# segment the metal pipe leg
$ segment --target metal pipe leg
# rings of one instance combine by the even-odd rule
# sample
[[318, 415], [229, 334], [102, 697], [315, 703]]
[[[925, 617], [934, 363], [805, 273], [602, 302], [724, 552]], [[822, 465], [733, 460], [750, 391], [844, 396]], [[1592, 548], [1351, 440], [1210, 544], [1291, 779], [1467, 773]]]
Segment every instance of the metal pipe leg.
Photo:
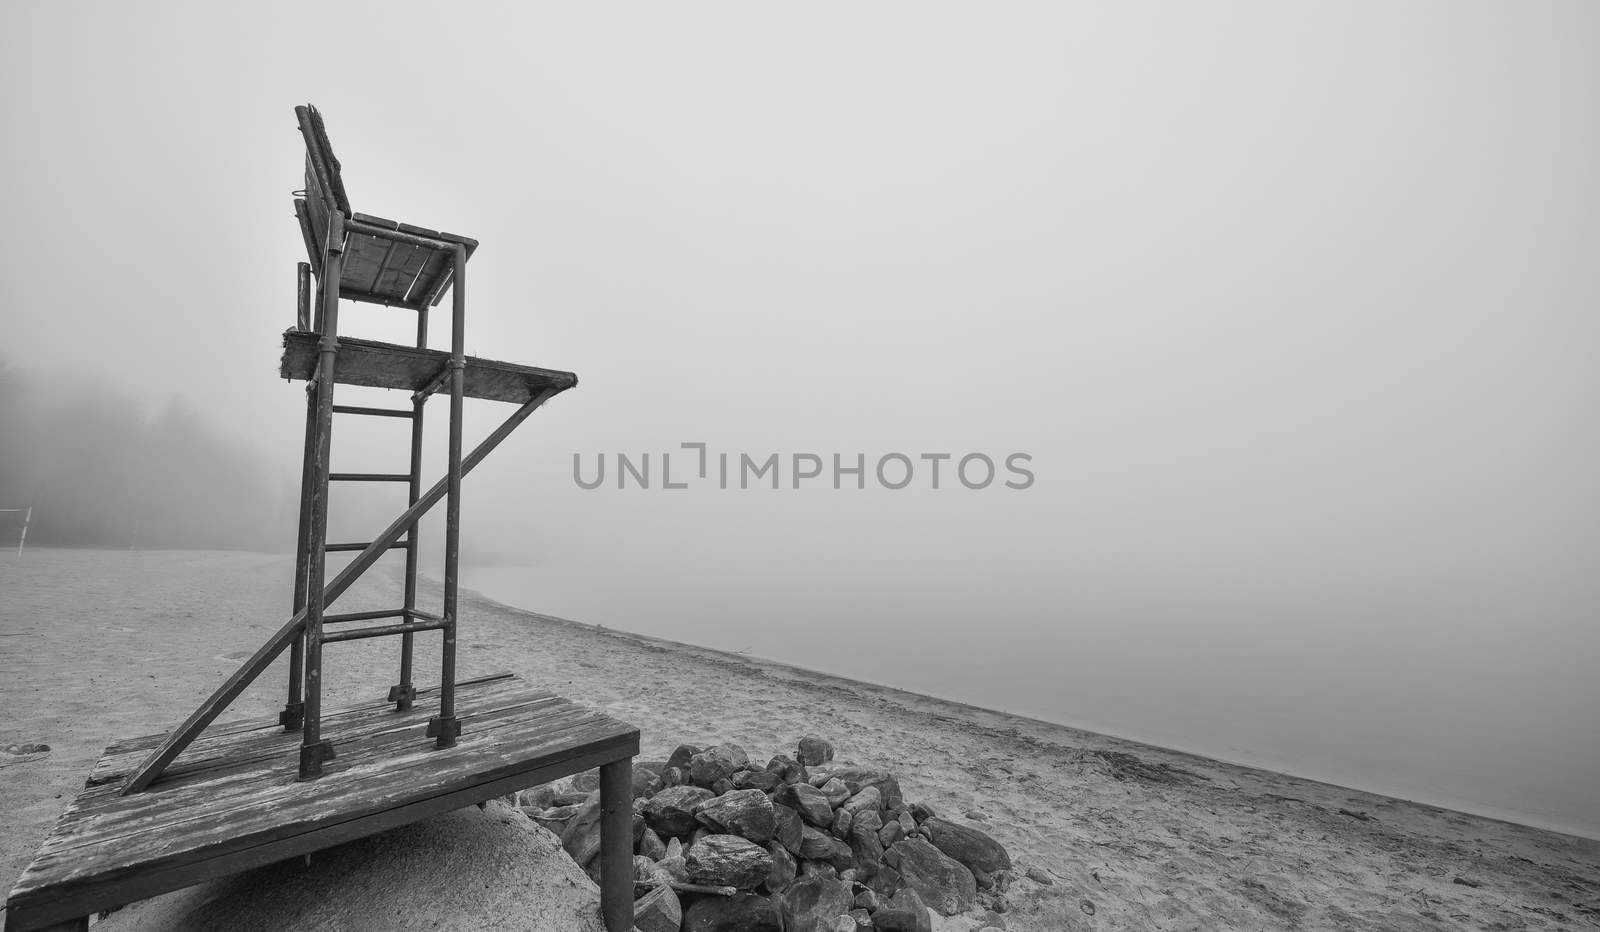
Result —
[[452, 355], [449, 363], [451, 388], [449, 433], [443, 615], [446, 623], [443, 632], [440, 713], [429, 722], [427, 734], [436, 738], [436, 746], [441, 749], [453, 746], [461, 730], [454, 711], [458, 617], [457, 608], [460, 524], [461, 516], [462, 440], [464, 387], [465, 247], [458, 245], [455, 251], [452, 275]]
[[629, 932], [633, 927], [632, 782], [632, 758], [627, 758], [600, 766], [601, 820], [601, 910], [605, 928], [610, 932]]
[[299, 780], [312, 779], [321, 775], [323, 764], [334, 757], [333, 745], [321, 736], [322, 632], [325, 603], [326, 542], [335, 362], [338, 350], [337, 323], [340, 278], [342, 274], [342, 224], [338, 214], [330, 216], [329, 245], [323, 265], [325, 271], [324, 306], [317, 378], [315, 431], [316, 449], [313, 464], [313, 499], [309, 532], [309, 571], [305, 626], [302, 637], [305, 643], [304, 708], [305, 716], [299, 766]]
[[[409, 476], [408, 506], [414, 506], [421, 496], [421, 475], [423, 452], [425, 396], [413, 398]], [[404, 601], [405, 621], [416, 621], [417, 578], [420, 556], [420, 519], [411, 521], [406, 533], [408, 544], [405, 561]], [[401, 649], [399, 683], [390, 690], [388, 700], [395, 703], [397, 711], [407, 711], [413, 707], [416, 691], [413, 681], [414, 634], [409, 632], [401, 635]], [[417, 346], [423, 349], [427, 346], [427, 308], [418, 311]]]
[[[313, 464], [316, 453], [316, 415], [318, 407], [314, 381], [306, 385], [307, 403], [298, 527], [292, 614], [297, 614], [306, 607], [308, 597], [311, 520], [315, 479]], [[293, 642], [291, 647], [288, 694], [284, 710], [278, 716], [285, 731], [299, 731], [304, 724], [303, 679], [305, 656], [305, 639], [303, 631]]]

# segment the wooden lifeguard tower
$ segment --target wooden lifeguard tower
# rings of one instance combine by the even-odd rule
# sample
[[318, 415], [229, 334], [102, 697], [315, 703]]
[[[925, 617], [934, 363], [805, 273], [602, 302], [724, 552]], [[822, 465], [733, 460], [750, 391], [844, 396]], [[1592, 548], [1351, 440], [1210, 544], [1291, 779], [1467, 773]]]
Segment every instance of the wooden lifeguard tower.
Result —
[[[283, 335], [282, 376], [308, 381], [302, 488], [292, 618], [172, 732], [109, 746], [7, 899], [6, 932], [86, 928], [90, 914], [220, 876], [291, 858], [595, 767], [600, 768], [602, 915], [610, 932], [632, 929], [631, 760], [640, 746], [638, 729], [502, 674], [458, 683], [455, 674], [461, 479], [546, 400], [577, 384], [574, 374], [465, 356], [465, 269], [476, 240], [353, 212], [320, 113], [308, 105], [295, 110], [306, 148], [305, 188], [294, 204], [310, 261], [299, 263], [297, 325]], [[398, 678], [385, 699], [334, 712], [322, 710], [323, 645], [390, 635], [402, 639]], [[329, 471], [334, 415], [410, 419], [411, 463], [405, 473], [342, 473]], [[409, 491], [406, 510], [368, 543], [327, 543], [328, 491], [332, 482], [405, 482]], [[405, 550], [403, 605], [391, 610], [330, 613], [327, 608], [388, 550]], [[416, 344], [406, 346], [338, 336], [340, 299], [388, 305], [416, 313]], [[436, 616], [417, 609], [418, 522], [441, 499], [446, 503], [443, 610]], [[287, 701], [278, 719], [206, 727], [287, 649], [289, 656]], [[438, 393], [449, 397], [448, 462], [445, 476], [424, 491], [421, 470], [425, 404]], [[515, 411], [470, 453], [462, 454], [462, 403], [469, 397], [517, 404]], [[413, 684], [413, 638], [436, 631], [443, 637], [439, 686], [419, 691]], [[334, 404], [339, 383], [410, 391], [408, 410]], [[427, 348], [428, 314], [448, 291], [452, 296], [451, 352]], [[330, 582], [325, 579], [326, 553], [358, 553]]]

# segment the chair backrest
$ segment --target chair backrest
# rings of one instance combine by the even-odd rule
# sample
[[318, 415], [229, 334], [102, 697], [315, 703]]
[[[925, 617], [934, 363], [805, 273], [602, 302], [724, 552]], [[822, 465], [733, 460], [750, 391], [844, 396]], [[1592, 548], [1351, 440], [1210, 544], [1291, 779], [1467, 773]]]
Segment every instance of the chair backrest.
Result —
[[332, 149], [321, 115], [314, 106], [308, 104], [294, 108], [306, 146], [305, 199], [315, 241], [319, 245], [326, 242], [329, 212], [337, 211], [347, 220], [352, 213], [342, 178], [342, 167]]

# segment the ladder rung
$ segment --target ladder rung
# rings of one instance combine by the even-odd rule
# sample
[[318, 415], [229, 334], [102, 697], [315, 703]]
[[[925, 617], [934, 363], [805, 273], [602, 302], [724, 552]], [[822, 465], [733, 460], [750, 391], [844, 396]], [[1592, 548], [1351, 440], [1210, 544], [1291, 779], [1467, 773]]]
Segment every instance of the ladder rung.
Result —
[[[348, 543], [329, 543], [324, 546], [324, 552], [331, 552], [364, 551], [372, 544], [365, 542], [350, 542]], [[410, 547], [410, 542], [406, 540], [399, 540], [389, 545], [387, 549], [404, 549]]]
[[340, 631], [332, 633], [324, 633], [322, 639], [323, 643], [328, 643], [402, 634], [421, 631], [436, 630], [446, 627], [446, 622], [442, 620], [434, 620], [426, 622], [407, 623], [383, 626], [364, 629]]
[[419, 610], [413, 609], [408, 613], [414, 619], [422, 619], [428, 621], [440, 621], [444, 620], [441, 616]]
[[331, 410], [335, 413], [351, 414], [380, 417], [413, 418], [415, 412], [411, 410], [393, 409], [374, 407], [342, 405], [333, 405]]
[[357, 621], [372, 620], [405, 616], [407, 611], [403, 608], [393, 609], [377, 610], [335, 614], [325, 614], [322, 619], [324, 624], [332, 624]]
[[328, 477], [330, 481], [355, 481], [378, 482], [410, 482], [412, 478], [410, 474], [366, 473], [330, 473]]

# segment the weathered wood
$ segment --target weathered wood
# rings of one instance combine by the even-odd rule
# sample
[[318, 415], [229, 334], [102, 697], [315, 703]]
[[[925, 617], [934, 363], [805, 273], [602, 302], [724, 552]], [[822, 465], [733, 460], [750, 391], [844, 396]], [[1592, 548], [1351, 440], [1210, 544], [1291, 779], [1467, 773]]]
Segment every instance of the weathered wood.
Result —
[[[273, 724], [260, 719], [240, 719], [217, 723], [211, 727], [163, 774], [163, 782], [176, 779], [187, 771], [213, 765], [224, 757], [236, 761], [241, 748], [254, 744], [269, 744], [274, 740], [282, 740], [284, 747], [292, 747], [299, 739], [284, 735]], [[84, 786], [91, 787], [117, 782], [125, 778], [149, 752], [162, 744], [165, 734], [158, 734], [123, 740], [108, 746], [91, 771]], [[486, 706], [505, 692], [527, 688], [508, 671], [461, 682], [457, 688], [473, 690], [479, 701]], [[324, 714], [324, 722], [331, 722], [344, 733], [343, 720], [369, 716], [369, 706], [362, 705]], [[436, 694], [438, 686], [418, 690], [419, 697]], [[556, 698], [551, 693], [535, 690], [545, 697]]]
[[[227, 814], [229, 807], [247, 804], [259, 793], [259, 771], [268, 770], [293, 778], [296, 769], [285, 759], [284, 749], [293, 750], [294, 744], [276, 740], [283, 733], [273, 732], [255, 741], [235, 745], [227, 754], [197, 761], [193, 768], [157, 784], [165, 805], [175, 810], [161, 825], [168, 830]], [[554, 739], [605, 723], [611, 719], [550, 694], [503, 699], [505, 707], [473, 712], [469, 719], [485, 734], [472, 743], [480, 750], [502, 745], [508, 736], [494, 731], [512, 725], [519, 730], [512, 738], [523, 744]], [[66, 849], [104, 844], [143, 831], [144, 822], [134, 817], [155, 805], [139, 798], [118, 796], [112, 787], [88, 788], [58, 817], [57, 832], [40, 847], [40, 859]], [[397, 760], [428, 763], [415, 755], [424, 748], [425, 716], [415, 709], [408, 713], [393, 713], [375, 722], [367, 718], [340, 721], [341, 754], [327, 765], [330, 772], [362, 771], [368, 768], [398, 766]]]
[[449, 628], [449, 623], [442, 619], [437, 621], [411, 622], [368, 628], [324, 633], [322, 639], [325, 644], [387, 636], [392, 636], [445, 629]]
[[334, 481], [392, 482], [408, 482], [412, 479], [409, 473], [400, 474], [392, 473], [356, 473], [341, 472], [329, 474], [329, 480]]
[[[342, 337], [337, 373], [338, 383], [418, 392], [438, 379], [449, 360], [449, 352]], [[465, 397], [516, 403], [521, 403], [545, 390], [564, 391], [577, 385], [577, 376], [573, 373], [481, 359], [467, 355], [463, 377]], [[279, 371], [283, 378], [303, 380], [311, 378], [316, 368], [317, 335], [289, 331], [284, 334], [284, 351]]]
[[[325, 715], [324, 728], [339, 741], [340, 753], [317, 782], [296, 782], [294, 761], [282, 752], [299, 740], [266, 722], [234, 724], [218, 744], [229, 744], [228, 753], [177, 779], [170, 776], [143, 794], [121, 797], [110, 784], [88, 787], [65, 813], [8, 899], [7, 932], [35, 929], [237, 871], [310, 852], [597, 766], [611, 773], [616, 799], [632, 795], [622, 777], [638, 747], [638, 730], [502, 675], [458, 684], [458, 714], [470, 724], [454, 748], [436, 751], [421, 733], [427, 711], [396, 712], [385, 701]], [[160, 736], [147, 736], [110, 747], [94, 772], [113, 777], [121, 765]], [[626, 860], [631, 846], [630, 807], [621, 805], [621, 849]]]
[[415, 418], [415, 412], [410, 410], [336, 404], [333, 408], [335, 414], [350, 414], [380, 417], [411, 419]]
[[639, 899], [639, 891], [648, 891], [660, 886], [666, 886], [677, 892], [716, 895], [731, 897], [739, 893], [738, 888], [730, 886], [716, 886], [674, 881], [663, 883], [651, 881], [636, 881], [633, 886], [636, 894], [635, 899]]

